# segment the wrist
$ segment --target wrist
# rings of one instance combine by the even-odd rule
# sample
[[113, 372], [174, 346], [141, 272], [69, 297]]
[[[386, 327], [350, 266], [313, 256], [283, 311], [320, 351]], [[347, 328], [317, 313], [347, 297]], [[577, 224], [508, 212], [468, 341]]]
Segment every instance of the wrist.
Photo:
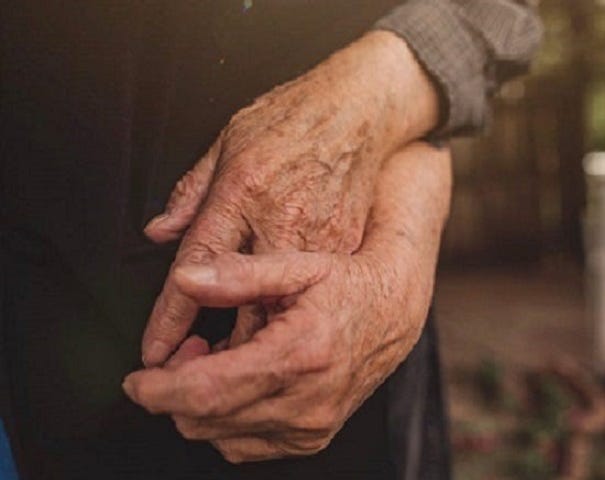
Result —
[[419, 62], [405, 40], [391, 32], [376, 30], [368, 33], [348, 47], [348, 53], [356, 58], [357, 69], [354, 74], [357, 90], [354, 97], [363, 103], [359, 105], [360, 111], [371, 113], [375, 121], [382, 126], [384, 147], [391, 153], [408, 143], [425, 135], [437, 126], [439, 119], [439, 95], [436, 87]]
[[431, 255], [437, 251], [441, 234], [449, 213], [452, 182], [451, 157], [448, 149], [437, 149], [421, 143], [415, 143], [388, 158], [377, 181], [371, 214], [368, 220], [364, 242], [369, 243], [369, 248], [363, 249], [374, 251], [386, 257], [399, 256], [402, 251], [411, 251], [415, 254], [427, 253]]
[[423, 136], [436, 127], [439, 120], [439, 97], [437, 89], [404, 40], [389, 31], [376, 30], [368, 33], [346, 47], [336, 52], [329, 58], [307, 74], [304, 78], [314, 85], [313, 93], [327, 100], [352, 129], [367, 132], [367, 142], [378, 158], [386, 158], [410, 142]]

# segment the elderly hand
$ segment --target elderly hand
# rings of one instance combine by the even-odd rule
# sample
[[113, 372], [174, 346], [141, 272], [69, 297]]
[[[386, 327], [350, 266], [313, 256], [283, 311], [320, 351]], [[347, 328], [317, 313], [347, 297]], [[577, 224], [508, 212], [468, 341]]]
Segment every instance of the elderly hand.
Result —
[[[151, 221], [145, 232], [156, 242], [175, 240], [190, 226], [150, 318], [143, 340], [143, 360], [146, 366], [158, 365], [165, 361], [183, 339], [197, 313], [198, 305], [179, 289], [174, 273], [182, 264], [208, 262], [215, 254], [238, 250], [254, 253], [292, 251], [354, 252], [360, 245], [377, 176], [383, 161], [401, 145], [425, 133], [437, 122], [437, 99], [433, 87], [403, 41], [389, 32], [372, 32], [333, 56], [305, 75], [262, 96], [251, 106], [236, 114], [209, 152], [179, 183], [173, 193], [164, 214]], [[253, 307], [240, 308], [236, 331], [259, 319]]]
[[422, 145], [414, 145], [388, 159], [381, 174], [371, 214], [361, 248], [355, 255], [298, 252], [248, 255], [233, 253], [192, 259], [173, 270], [175, 284], [198, 305], [231, 306], [262, 302], [269, 311], [267, 326], [256, 332], [251, 340], [232, 349], [212, 354], [203, 340], [193, 336], [185, 342], [164, 368], [153, 368], [133, 373], [124, 381], [124, 389], [133, 401], [153, 412], [171, 414], [178, 429], [186, 438], [211, 441], [230, 462], [255, 461], [289, 456], [310, 455], [326, 447], [345, 421], [406, 357], [419, 337], [429, 307], [441, 230], [449, 207], [450, 183], [449, 153]]

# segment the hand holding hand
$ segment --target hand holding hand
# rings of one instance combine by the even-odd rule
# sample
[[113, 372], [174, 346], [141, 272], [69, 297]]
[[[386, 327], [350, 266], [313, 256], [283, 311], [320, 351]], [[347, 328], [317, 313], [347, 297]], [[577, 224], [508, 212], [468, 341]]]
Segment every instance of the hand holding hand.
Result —
[[[179, 182], [169, 202], [166, 213], [152, 221], [146, 228], [147, 236], [158, 242], [173, 240], [190, 227], [153, 311], [143, 341], [143, 358], [147, 367], [162, 364], [184, 338], [198, 310], [198, 305], [180, 291], [174, 275], [180, 266], [210, 262], [215, 254], [238, 250], [253, 253], [281, 251], [317, 251], [350, 253], [356, 251], [361, 242], [381, 162], [403, 143], [429, 130], [436, 123], [437, 99], [432, 86], [404, 42], [390, 32], [373, 32], [341, 51], [303, 76], [271, 91], [235, 115], [206, 156]], [[236, 334], [259, 322], [254, 307], [240, 309]]]
[[234, 348], [210, 355], [204, 340], [193, 337], [184, 342], [165, 368], [154, 368], [133, 373], [125, 380], [124, 387], [130, 398], [152, 412], [172, 414], [179, 430], [186, 438], [211, 441], [232, 463], [315, 453], [326, 446], [348, 418], [408, 354], [419, 337], [430, 301], [440, 235], [449, 205], [449, 154], [426, 146], [416, 145], [392, 157], [384, 166], [361, 250], [354, 255], [298, 252], [246, 255], [227, 253], [180, 265], [173, 272], [175, 285], [197, 305], [232, 306], [261, 302], [269, 310], [268, 325], [255, 333], [251, 340]]

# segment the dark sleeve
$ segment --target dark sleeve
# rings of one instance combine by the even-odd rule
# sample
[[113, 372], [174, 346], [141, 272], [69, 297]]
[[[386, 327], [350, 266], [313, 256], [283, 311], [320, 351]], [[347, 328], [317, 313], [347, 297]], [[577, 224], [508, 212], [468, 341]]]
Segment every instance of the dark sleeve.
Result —
[[441, 121], [436, 133], [440, 135], [467, 133], [477, 130], [484, 124], [489, 108], [488, 101], [502, 82], [526, 71], [542, 37], [542, 25], [531, 1], [497, 0], [408, 0], [376, 23], [375, 29], [389, 30], [404, 38], [440, 89], [441, 97]]

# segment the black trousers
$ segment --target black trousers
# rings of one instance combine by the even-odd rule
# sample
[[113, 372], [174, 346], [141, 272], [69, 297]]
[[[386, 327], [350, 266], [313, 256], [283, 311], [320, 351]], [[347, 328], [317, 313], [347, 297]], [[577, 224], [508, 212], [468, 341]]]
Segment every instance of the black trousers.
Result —
[[[126, 334], [120, 333], [78, 281], [53, 260], [51, 253], [20, 234], [14, 245], [5, 236], [3, 270], [5, 275], [3, 308], [6, 360], [8, 368], [11, 415], [9, 419], [13, 441], [24, 478], [37, 480], [56, 479], [247, 479], [310, 479], [447, 479], [448, 452], [440, 389], [434, 327], [431, 318], [419, 343], [406, 361], [349, 421], [327, 450], [314, 457], [240, 466], [230, 466], [206, 443], [185, 441], [177, 434], [169, 418], [149, 416], [122, 396], [119, 385], [123, 376], [138, 365], [136, 345], [131, 345], [132, 351], [120, 351], [128, 342]], [[201, 335], [215, 340], [228, 333], [233, 317], [232, 311], [207, 311], [196, 328]], [[122, 308], [129, 310], [121, 316], [128, 320], [134, 301], [126, 301]], [[150, 278], [152, 271], [148, 268], [140, 270], [139, 275]], [[155, 256], [150, 265], [162, 263]]]

